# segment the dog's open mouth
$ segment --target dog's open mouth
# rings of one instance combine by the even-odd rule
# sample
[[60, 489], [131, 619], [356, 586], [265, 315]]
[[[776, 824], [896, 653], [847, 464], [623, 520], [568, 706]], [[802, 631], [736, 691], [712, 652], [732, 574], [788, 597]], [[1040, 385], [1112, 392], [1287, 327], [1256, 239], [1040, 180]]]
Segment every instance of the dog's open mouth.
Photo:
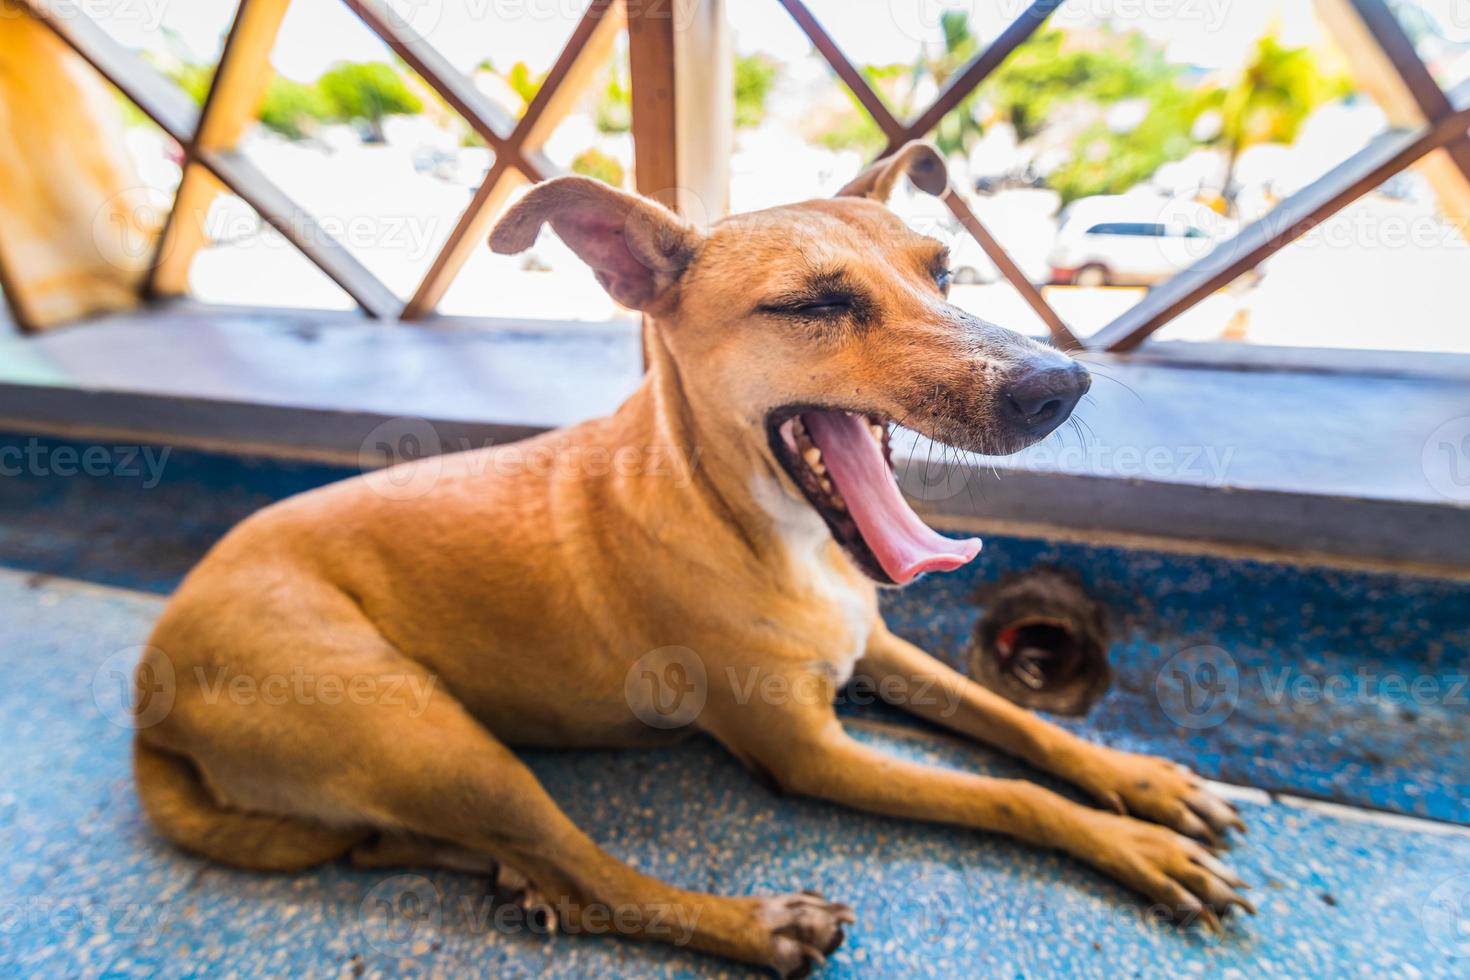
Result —
[[799, 489], [824, 520], [837, 541], [864, 572], [881, 583], [903, 585], [925, 572], [953, 570], [974, 559], [982, 544], [978, 538], [958, 540], [942, 536], [925, 525], [903, 497], [894, 474], [889, 449], [889, 420], [867, 413], [808, 407], [778, 410], [769, 417], [768, 426], [773, 453]]

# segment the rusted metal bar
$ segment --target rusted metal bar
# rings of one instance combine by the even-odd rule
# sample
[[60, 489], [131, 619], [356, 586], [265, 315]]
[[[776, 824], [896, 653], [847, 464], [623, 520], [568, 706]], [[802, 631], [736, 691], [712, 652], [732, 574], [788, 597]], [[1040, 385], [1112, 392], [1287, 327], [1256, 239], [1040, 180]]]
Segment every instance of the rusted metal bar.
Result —
[[897, 145], [909, 139], [909, 131], [894, 115], [862, 74], [845, 55], [801, 0], [779, 0], [812, 43], [882, 130], [891, 144]]
[[[947, 79], [934, 103], [905, 125], [905, 139], [923, 136], [938, 125], [940, 121], [1003, 63], [1016, 49], [1036, 32], [1048, 18], [1066, 0], [1035, 0], [982, 51]], [[890, 151], [897, 148], [897, 143], [889, 146]]]
[[[1417, 54], [1412, 42], [1393, 13], [1382, 0], [1349, 0], [1353, 8], [1395, 70], [1425, 118], [1433, 122], [1453, 111], [1450, 101]], [[1470, 137], [1463, 136], [1446, 144], [1444, 148], [1466, 179], [1470, 181]]]
[[379, 319], [396, 319], [403, 304], [395, 294], [369, 271], [344, 246], [329, 235], [306, 210], [292, 200], [246, 157], [237, 151], [218, 151], [200, 148], [194, 157], [233, 192], [253, 208], [264, 220], [346, 292], [369, 316]]
[[253, 207], [264, 219], [349, 294], [371, 316], [384, 319], [396, 316], [400, 305], [396, 297], [306, 212], [275, 187], [254, 165], [237, 153], [217, 151], [191, 145], [199, 117], [187, 95], [135, 55], [121, 47], [70, 0], [24, 0], [35, 15], [106, 78], [227, 187]]
[[1057, 346], [1070, 350], [1081, 349], [1083, 345], [1054, 310], [973, 212], [962, 196], [951, 187], [944, 196], [943, 201], [966, 229], [975, 239], [1005, 277], [1019, 292], [1047, 326]]
[[1086, 347], [1093, 350], [1125, 351], [1134, 348], [1164, 324], [1256, 265], [1261, 261], [1435, 149], [1464, 136], [1470, 125], [1470, 86], [1460, 85], [1450, 97], [1451, 113], [1416, 130], [1385, 134], [1308, 186], [1284, 200], [1268, 214], [1217, 246], [1201, 259], [1169, 279], [1089, 339]]
[[[934, 106], [909, 127], [898, 121], [861, 74], [844, 55], [800, 0], [780, 0], [818, 50], [852, 91], [890, 141], [882, 156], [886, 156], [909, 139], [922, 136], [933, 124], [920, 125]], [[1050, 305], [973, 213], [962, 197], [952, 190], [946, 195], [945, 202], [1006, 278], [1022, 295], [1048, 326], [1057, 345], [1068, 348], [1077, 348], [1081, 344]], [[964, 72], [973, 78], [971, 87], [997, 66], [1063, 0], [1037, 0], [991, 45], [997, 59], [982, 72], [974, 68], [975, 60]], [[967, 94], [956, 85], [945, 93], [960, 92], [955, 101]], [[1039, 14], [1043, 7], [1046, 13], [1033, 18], [1033, 12]]]
[[[596, 0], [585, 13], [520, 120], [506, 136], [502, 145], [521, 148], [523, 153], [539, 149], [609, 51], [614, 37], [622, 25], [622, 9], [615, 0]], [[401, 314], [406, 321], [430, 316], [479, 241], [488, 233], [490, 223], [516, 185], [516, 171], [531, 179], [537, 179], [516, 165], [517, 154], [499, 153], [467, 208], [458, 221]]]
[[507, 162], [498, 158], [490, 168], [468, 207], [459, 219], [411, 298], [403, 309], [402, 320], [416, 320], [432, 314], [475, 247], [483, 247], [493, 219], [514, 188], [514, 175], [519, 172]]
[[453, 108], [495, 152], [497, 158], [504, 157], [531, 179], [539, 181], [558, 174], [560, 170], [539, 152], [522, 148], [512, 136], [516, 120], [477, 89], [471, 79], [458, 70], [439, 52], [381, 0], [344, 0], [347, 6]]
[[92, 66], [172, 138], [185, 147], [190, 143], [198, 124], [199, 113], [190, 98], [174, 84], [115, 41], [72, 0], [20, 0], [35, 17]]
[[[234, 148], [256, 111], [270, 81], [269, 57], [290, 0], [242, 0], [221, 54], [220, 61], [201, 110], [197, 129], [191, 144], [221, 151]], [[221, 188], [217, 180], [200, 166], [190, 165], [185, 168], [174, 204], [168, 216], [145, 287], [146, 294], [157, 296], [181, 295], [187, 291], [187, 276], [195, 254], [208, 242], [205, 220], [209, 207]]]

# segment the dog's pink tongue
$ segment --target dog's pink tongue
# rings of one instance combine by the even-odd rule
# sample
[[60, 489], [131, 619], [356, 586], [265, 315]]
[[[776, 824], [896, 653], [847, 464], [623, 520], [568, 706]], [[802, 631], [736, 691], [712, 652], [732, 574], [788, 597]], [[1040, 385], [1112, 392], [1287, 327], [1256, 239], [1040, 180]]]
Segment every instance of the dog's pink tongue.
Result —
[[960, 540], [946, 538], [925, 525], [905, 501], [880, 446], [869, 431], [866, 418], [837, 411], [815, 411], [802, 414], [805, 425], [862, 536], [888, 576], [899, 584], [906, 584], [922, 572], [954, 570], [972, 560], [982, 548], [978, 537]]

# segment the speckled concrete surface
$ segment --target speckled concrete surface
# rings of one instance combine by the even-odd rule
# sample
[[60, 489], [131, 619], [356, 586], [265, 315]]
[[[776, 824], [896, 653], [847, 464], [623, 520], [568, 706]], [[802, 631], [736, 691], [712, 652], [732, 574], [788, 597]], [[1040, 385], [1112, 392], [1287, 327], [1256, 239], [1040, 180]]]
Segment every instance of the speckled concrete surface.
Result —
[[[1261, 915], [1234, 923], [1223, 941], [1152, 924], [1124, 891], [1065, 858], [969, 832], [880, 819], [771, 795], [714, 746], [698, 742], [652, 752], [535, 753], [530, 761], [555, 797], [600, 843], [645, 871], [691, 886], [737, 893], [811, 886], [854, 904], [860, 921], [822, 976], [1150, 976], [1154, 975], [1456, 977], [1470, 969], [1470, 836], [1457, 828], [1387, 825], [1380, 819], [1345, 818], [1278, 803], [1241, 803], [1252, 830], [1228, 858], [1253, 885]], [[544, 938], [495, 916], [482, 879], [450, 873], [360, 872], [336, 865], [298, 876], [255, 875], [214, 868], [177, 853], [152, 837], [140, 817], [128, 776], [128, 732], [116, 716], [119, 676], [160, 608], [160, 598], [0, 571], [0, 661], [9, 682], [0, 687], [0, 736], [7, 751], [0, 803], [0, 976], [682, 976], [745, 975], [737, 967], [684, 951], [589, 937]], [[858, 722], [860, 735], [900, 754], [977, 771], [1016, 774], [1015, 766], [950, 738]], [[400, 914], [417, 898], [424, 917], [411, 921]]]
[[[1136, 750], [1188, 756], [1197, 770], [1231, 781], [1470, 825], [1470, 585], [1449, 580], [1351, 572], [994, 536], [971, 567], [885, 596], [894, 628], [958, 665], [979, 610], [970, 599], [977, 584], [1040, 563], [1058, 563], [1077, 572], [1118, 618], [1114, 689], [1077, 728]], [[348, 469], [173, 450], [151, 482], [145, 461], [134, 458], [135, 476], [113, 471], [97, 476], [37, 473], [0, 479], [0, 564], [151, 591], [167, 592], [212, 542], [246, 514], [280, 498], [351, 474]], [[0, 433], [0, 447], [26, 447], [31, 437]], [[41, 446], [84, 452], [87, 445], [43, 438]], [[1204, 646], [1205, 665], [1171, 659]], [[1187, 687], [1232, 682], [1218, 697]], [[109, 459], [125, 458], [111, 446]]]
[[960, 572], [928, 578], [906, 590], [885, 594], [885, 612], [892, 628], [960, 667], [979, 611], [972, 597], [978, 585], [1041, 564], [1070, 568], [1114, 615], [1113, 687], [1087, 718], [1067, 725], [1135, 750], [1184, 756], [1201, 772], [1226, 781], [1470, 824], [1470, 584], [1458, 581], [1009, 538], [989, 538], [979, 560]]

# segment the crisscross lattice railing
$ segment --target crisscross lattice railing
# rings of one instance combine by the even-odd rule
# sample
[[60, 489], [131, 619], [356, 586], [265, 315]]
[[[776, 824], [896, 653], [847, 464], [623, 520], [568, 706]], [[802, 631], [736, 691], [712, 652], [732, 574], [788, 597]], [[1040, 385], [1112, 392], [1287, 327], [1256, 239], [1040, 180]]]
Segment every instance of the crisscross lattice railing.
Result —
[[[1082, 344], [974, 214], [963, 197], [952, 189], [944, 196], [946, 205], [1048, 327], [1056, 343], [1064, 347], [1116, 351], [1134, 348], [1169, 321], [1246, 272], [1326, 218], [1433, 151], [1444, 146], [1464, 176], [1470, 180], [1470, 83], [1447, 94], [1437, 85], [1384, 0], [1347, 0], [1412, 97], [1425, 121], [1418, 129], [1387, 134], [1297, 193], [1155, 289]], [[996, 39], [949, 79], [932, 105], [907, 122], [897, 119], [856, 66], [849, 60], [801, 0], [779, 0], [887, 138], [886, 154], [907, 140], [924, 137], [1034, 33], [1065, 0], [1034, 0]]]
[[[268, 55], [290, 0], [242, 0], [207, 98], [199, 111], [181, 90], [89, 20], [76, 0], [19, 0], [184, 148], [186, 170], [145, 287], [155, 296], [183, 293], [189, 261], [205, 240], [203, 224], [209, 202], [221, 185], [238, 195], [374, 317], [416, 319], [430, 314], [518, 181], [546, 179], [557, 171], [539, 149], [606, 55], [618, 30], [629, 25], [634, 94], [634, 133], [640, 189], [666, 189], [676, 186], [671, 90], [677, 82], [672, 36], [672, 0], [593, 0], [521, 119], [515, 120], [489, 100], [383, 0], [343, 1], [495, 151], [492, 166], [412, 296], [403, 302], [236, 149], [268, 76]], [[1411, 99], [1417, 123], [1387, 133], [1168, 280], [1085, 342], [1078, 338], [973, 212], [964, 196], [951, 188], [943, 201], [1064, 347], [1119, 351], [1134, 348], [1166, 323], [1342, 208], [1432, 152], [1442, 148], [1459, 171], [1470, 179], [1470, 83], [1446, 93], [1434, 81], [1384, 0], [1324, 0], [1350, 8]], [[898, 119], [801, 0], [779, 0], [887, 139], [886, 154], [905, 141], [927, 135], [1047, 20], [1066, 0], [1033, 0], [988, 46], [948, 79], [932, 104], [909, 120]]]

